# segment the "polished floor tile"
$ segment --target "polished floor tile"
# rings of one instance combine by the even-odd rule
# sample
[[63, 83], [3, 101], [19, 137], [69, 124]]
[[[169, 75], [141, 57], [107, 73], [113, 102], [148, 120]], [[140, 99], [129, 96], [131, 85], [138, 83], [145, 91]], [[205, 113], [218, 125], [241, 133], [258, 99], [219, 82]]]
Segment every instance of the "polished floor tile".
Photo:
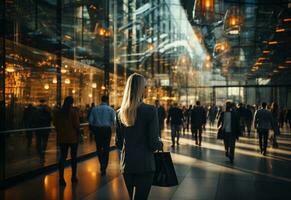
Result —
[[[166, 188], [164, 187], [152, 187], [149, 198], [155, 200], [190, 200], [201, 199], [210, 200], [259, 199], [291, 199], [291, 133], [283, 134], [278, 138], [279, 148], [274, 150], [269, 143], [269, 147], [267, 156], [262, 156], [259, 152], [257, 136], [252, 132], [252, 137], [241, 137], [236, 144], [235, 161], [232, 165], [224, 154], [224, 148], [221, 140], [216, 140], [216, 129], [210, 129], [209, 126], [203, 136], [203, 141], [201, 147], [195, 145], [190, 133], [186, 132], [180, 139], [180, 145], [173, 149], [170, 147], [171, 143], [170, 133], [168, 129], [163, 132], [164, 150], [171, 151], [171, 153], [179, 183], [178, 186]], [[38, 200], [45, 199], [49, 200], [54, 199], [67, 200], [71, 199], [82, 200], [91, 200], [96, 199], [107, 200], [129, 200], [124, 182], [119, 170], [118, 152], [115, 150], [110, 153], [110, 162], [106, 176], [101, 176], [99, 169], [98, 159], [96, 157], [79, 163], [78, 168], [79, 183], [75, 184], [70, 183], [71, 170], [68, 166], [65, 171], [65, 176], [67, 183], [66, 188], [60, 188], [58, 184], [58, 173], [54, 172], [47, 175], [37, 177], [1, 191], [0, 196], [7, 200], [29, 199], [34, 200]]]

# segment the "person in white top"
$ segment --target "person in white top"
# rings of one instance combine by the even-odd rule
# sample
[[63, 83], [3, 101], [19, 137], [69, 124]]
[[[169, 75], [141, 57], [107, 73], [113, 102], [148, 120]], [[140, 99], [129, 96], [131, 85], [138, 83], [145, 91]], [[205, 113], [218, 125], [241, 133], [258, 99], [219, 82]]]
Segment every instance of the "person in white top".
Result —
[[232, 164], [234, 160], [235, 144], [237, 138], [241, 135], [240, 130], [239, 122], [238, 118], [236, 114], [232, 109], [232, 103], [229, 101], [227, 101], [226, 104], [226, 108], [224, 112], [222, 112], [219, 118], [218, 123], [218, 127], [222, 126], [222, 129], [224, 133], [224, 138], [225, 152], [226, 158], [227, 156]]

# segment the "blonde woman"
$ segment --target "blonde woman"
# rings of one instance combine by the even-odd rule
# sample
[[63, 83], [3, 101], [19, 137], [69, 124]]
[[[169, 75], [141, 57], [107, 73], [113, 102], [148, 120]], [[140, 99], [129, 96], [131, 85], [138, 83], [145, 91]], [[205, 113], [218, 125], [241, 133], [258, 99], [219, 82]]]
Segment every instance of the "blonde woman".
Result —
[[147, 97], [146, 82], [145, 78], [139, 74], [135, 73], [128, 77], [121, 106], [117, 115], [117, 131], [116, 144], [119, 149], [122, 149], [121, 160], [121, 169], [130, 198], [140, 200], [147, 199], [152, 184], [155, 168], [154, 155], [154, 151], [161, 149], [163, 145], [158, 136], [159, 132], [157, 111], [154, 106], [143, 103], [143, 99]]

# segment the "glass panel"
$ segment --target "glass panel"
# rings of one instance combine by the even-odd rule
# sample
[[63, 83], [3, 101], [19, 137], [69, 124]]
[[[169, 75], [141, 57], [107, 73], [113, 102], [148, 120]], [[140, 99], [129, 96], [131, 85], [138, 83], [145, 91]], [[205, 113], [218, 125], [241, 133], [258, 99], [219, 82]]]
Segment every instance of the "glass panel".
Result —
[[[56, 142], [56, 133], [54, 129], [47, 130], [30, 131], [20, 132], [11, 132], [5, 136], [6, 147], [5, 152], [6, 150], [6, 173], [5, 177], [7, 178], [34, 170], [42, 168], [42, 167], [57, 164], [58, 159], [58, 150]], [[83, 125], [81, 131], [82, 129], [82, 135], [81, 140], [78, 147], [78, 157], [91, 153], [96, 152], [96, 145], [94, 137], [89, 131], [88, 125]], [[113, 132], [110, 145], [113, 146], [115, 143], [115, 134]], [[68, 153], [68, 159], [70, 159], [70, 155]]]

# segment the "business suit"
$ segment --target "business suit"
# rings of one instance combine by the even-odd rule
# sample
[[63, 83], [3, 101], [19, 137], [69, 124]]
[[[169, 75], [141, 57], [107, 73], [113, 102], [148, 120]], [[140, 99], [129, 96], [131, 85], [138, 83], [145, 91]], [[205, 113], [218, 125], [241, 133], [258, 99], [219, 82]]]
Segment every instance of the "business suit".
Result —
[[[231, 123], [230, 127], [231, 131], [230, 132], [225, 130], [225, 127], [222, 127], [224, 132], [224, 137], [225, 153], [228, 158], [229, 156], [230, 161], [233, 162], [234, 158], [235, 146], [235, 142], [241, 134], [240, 129], [240, 125], [239, 120], [236, 113], [233, 111], [231, 111], [230, 114]], [[224, 126], [225, 114], [227, 112], [222, 112], [219, 118], [217, 126], [220, 127], [220, 126]]]
[[[205, 123], [206, 125], [206, 113], [205, 109], [201, 106], [196, 106], [192, 109], [191, 116], [191, 125], [192, 137], [195, 136], [196, 145], [197, 144], [199, 144], [199, 146], [201, 145], [202, 137], [202, 128]], [[199, 135], [199, 143], [198, 140], [198, 133]]]
[[254, 125], [256, 128], [259, 135], [259, 140], [260, 150], [262, 154], [266, 155], [267, 148], [268, 144], [268, 140], [269, 128], [270, 130], [273, 126], [274, 128], [274, 120], [273, 116], [271, 112], [265, 109], [261, 109], [256, 111], [254, 119]]
[[150, 190], [155, 169], [155, 165], [154, 156], [153, 152], [157, 150], [162, 148], [162, 142], [158, 139], [159, 132], [157, 111], [155, 107], [147, 104], [142, 103], [137, 109], [136, 119], [134, 125], [129, 127], [124, 126], [121, 122], [118, 115], [117, 124], [117, 131], [116, 144], [119, 149], [122, 150], [121, 159], [121, 170], [124, 176], [124, 178], [130, 197], [132, 198], [133, 191], [133, 187], [136, 186], [135, 195], [135, 199], [147, 199], [148, 194]]

